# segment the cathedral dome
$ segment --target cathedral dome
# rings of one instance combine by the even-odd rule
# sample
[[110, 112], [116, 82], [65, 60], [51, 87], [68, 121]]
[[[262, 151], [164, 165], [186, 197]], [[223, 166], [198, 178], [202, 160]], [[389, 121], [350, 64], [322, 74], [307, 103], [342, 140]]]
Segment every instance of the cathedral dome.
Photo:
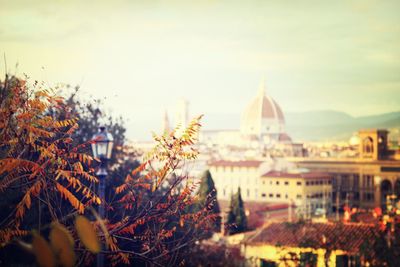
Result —
[[264, 134], [277, 134], [284, 133], [284, 127], [285, 121], [283, 113], [280, 107], [276, 102], [276, 101], [266, 94], [263, 82], [260, 87], [257, 96], [250, 103], [246, 108], [242, 114], [241, 129], [242, 133], [248, 135], [255, 135], [260, 136]]

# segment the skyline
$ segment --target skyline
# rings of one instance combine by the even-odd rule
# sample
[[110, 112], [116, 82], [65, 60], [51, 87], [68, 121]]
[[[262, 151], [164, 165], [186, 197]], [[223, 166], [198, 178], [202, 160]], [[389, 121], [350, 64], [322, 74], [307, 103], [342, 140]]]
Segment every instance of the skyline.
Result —
[[[43, 1], [39, 3], [0, 0], [0, 51], [6, 55], [9, 71], [14, 72], [13, 66], [18, 63], [18, 74], [27, 73], [32, 79], [41, 80], [53, 85], [59, 82], [81, 86], [83, 98], [88, 98], [92, 95], [105, 99], [107, 108], [116, 116], [121, 115], [127, 119], [128, 137], [133, 138], [151, 137], [150, 131], [158, 131], [162, 122], [163, 113], [166, 108], [173, 118], [175, 110], [174, 106], [182, 97], [190, 101], [190, 115], [221, 113], [240, 113], [257, 92], [260, 81], [265, 77], [267, 91], [279, 104], [285, 112], [329, 109], [341, 111], [358, 116], [398, 111], [400, 102], [400, 25], [400, 19], [396, 13], [400, 6], [399, 2], [358, 1], [327, 3], [308, 1], [292, 3], [288, 1], [270, 2], [253, 1], [248, 3], [217, 1], [198, 2], [193, 4], [182, 2], [142, 2], [116, 1], [112, 4], [106, 1], [87, 2], [69, 1]], [[4, 67], [1, 63], [0, 72], [4, 74]]]

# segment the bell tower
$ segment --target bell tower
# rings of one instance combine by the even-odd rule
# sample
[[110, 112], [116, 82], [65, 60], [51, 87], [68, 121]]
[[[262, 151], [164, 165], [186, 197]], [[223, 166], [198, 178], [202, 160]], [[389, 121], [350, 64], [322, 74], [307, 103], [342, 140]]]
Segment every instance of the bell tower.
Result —
[[388, 131], [380, 129], [369, 129], [367, 130], [360, 130], [359, 133], [360, 142], [359, 149], [360, 158], [364, 159], [379, 160], [383, 159], [387, 156], [388, 146]]

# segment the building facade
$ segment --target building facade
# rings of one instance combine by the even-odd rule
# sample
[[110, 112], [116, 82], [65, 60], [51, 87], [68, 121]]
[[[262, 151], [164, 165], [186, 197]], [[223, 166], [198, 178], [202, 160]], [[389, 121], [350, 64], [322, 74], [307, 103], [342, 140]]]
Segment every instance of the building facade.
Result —
[[261, 176], [261, 197], [264, 201], [271, 202], [287, 202], [296, 206], [296, 214], [303, 217], [310, 217], [318, 211], [325, 214], [331, 210], [332, 204], [332, 178], [329, 174], [311, 172], [307, 173], [294, 173], [271, 171]]
[[234, 161], [221, 160], [217, 161], [214, 161], [208, 164], [209, 169], [214, 181], [214, 183], [218, 193], [218, 200], [230, 200], [232, 195], [236, 193], [239, 187], [241, 188], [242, 199], [245, 201], [262, 201], [260, 187], [261, 183], [260, 178], [263, 172], [268, 170], [267, 164], [262, 161], [253, 160], [251, 161]]
[[305, 168], [315, 172], [323, 172], [331, 175], [333, 188], [332, 201], [334, 208], [340, 208], [345, 205], [362, 207], [363, 208], [384, 207], [388, 195], [394, 194], [400, 198], [400, 160], [397, 160], [393, 151], [389, 151], [387, 145], [387, 131], [374, 129], [376, 130], [363, 130], [359, 132], [359, 153], [358, 157], [348, 158], [292, 158], [287, 159], [301, 168]]
[[332, 177], [328, 174], [312, 172], [296, 172], [272, 171], [271, 162], [255, 161], [233, 161], [222, 160], [209, 163], [209, 167], [217, 192], [218, 201], [229, 201], [232, 195], [236, 193], [239, 187], [241, 188], [241, 194], [244, 201], [272, 203], [285, 203], [296, 208], [296, 214], [307, 217], [310, 217], [318, 209], [324, 210], [328, 213], [331, 209], [332, 189]]

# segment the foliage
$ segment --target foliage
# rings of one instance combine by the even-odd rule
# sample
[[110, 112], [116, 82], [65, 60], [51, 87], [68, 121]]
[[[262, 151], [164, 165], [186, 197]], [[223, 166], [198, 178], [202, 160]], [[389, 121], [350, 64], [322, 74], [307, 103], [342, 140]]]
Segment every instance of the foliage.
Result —
[[[32, 253], [35, 255], [37, 264], [42, 267], [54, 267], [56, 266], [71, 267], [75, 266], [76, 262], [75, 246], [75, 242], [69, 230], [63, 225], [57, 222], [51, 224], [51, 230], [49, 235], [50, 243], [39, 233], [33, 229], [32, 234], [32, 244], [31, 244], [18, 240], [18, 244], [27, 251]], [[76, 221], [75, 230], [80, 238], [85, 248], [94, 253], [99, 253], [100, 244], [98, 241], [93, 225], [83, 216], [77, 216]]]
[[57, 264], [56, 263], [52, 249], [49, 244], [42, 236], [35, 232], [33, 232], [33, 236], [32, 247], [33, 253], [35, 254], [38, 265], [42, 267], [53, 267]]
[[226, 228], [226, 233], [229, 235], [246, 231], [247, 229], [247, 219], [244, 206], [243, 200], [242, 200], [240, 187], [239, 186], [238, 191], [238, 192], [231, 197], [230, 208], [228, 215]]
[[[92, 190], [93, 185], [98, 182], [89, 166], [94, 159], [89, 155], [81, 152], [81, 149], [88, 144], [74, 145], [71, 136], [78, 127], [77, 119], [56, 120], [45, 112], [51, 109], [59, 109], [63, 100], [53, 94], [51, 90], [44, 89], [36, 81], [33, 85], [33, 89], [29, 89], [25, 81], [12, 77], [6, 77], [5, 81], [0, 83], [0, 155], [0, 193], [12, 198], [13, 203], [4, 203], [1, 211], [3, 220], [0, 225], [1, 229], [0, 242], [4, 246], [16, 236], [25, 234], [24, 229], [26, 225], [33, 226], [26, 221], [38, 221], [34, 226], [40, 229], [42, 222], [57, 221], [73, 212], [84, 213], [85, 208], [93, 204], [100, 204], [101, 201]], [[37, 211], [25, 216], [33, 206]], [[61, 205], [64, 199], [69, 205]]]
[[210, 171], [206, 169], [203, 173], [200, 179], [200, 184], [198, 192], [198, 199], [194, 205], [193, 210], [198, 211], [205, 208], [206, 210], [215, 215], [215, 224], [212, 230], [207, 235], [207, 237], [211, 236], [213, 232], [220, 232], [221, 223], [220, 210], [219, 205], [217, 199], [217, 191], [214, 184]]
[[97, 236], [97, 234], [93, 227], [91, 223], [87, 218], [82, 216], [78, 216], [75, 220], [75, 226], [76, 230], [81, 242], [92, 252], [98, 254], [101, 250], [101, 246]]
[[53, 223], [49, 238], [55, 255], [58, 258], [61, 265], [67, 267], [75, 265], [76, 258], [74, 250], [74, 240], [72, 236], [69, 232], [67, 228], [62, 225], [58, 223]]
[[[79, 127], [72, 135], [73, 140], [78, 144], [84, 143], [90, 141], [94, 134], [98, 132], [99, 126], [105, 126], [108, 132], [111, 133], [114, 139], [114, 144], [111, 156], [113, 157], [109, 160], [109, 174], [106, 183], [106, 190], [105, 199], [107, 204], [113, 200], [112, 198], [115, 187], [122, 184], [127, 173], [138, 166], [137, 153], [133, 148], [126, 145], [126, 140], [125, 136], [126, 130], [123, 117], [115, 117], [108, 115], [104, 112], [105, 109], [102, 101], [98, 99], [90, 100], [82, 100], [79, 96], [80, 88], [77, 86], [72, 90], [67, 90], [66, 98], [61, 109], [50, 111], [51, 115], [56, 117], [62, 120], [76, 117], [79, 121]], [[87, 153], [91, 153], [90, 147], [87, 147]]]
[[[370, 266], [387, 266], [391, 267], [398, 266], [398, 260], [400, 256], [400, 209], [398, 209], [400, 202], [396, 201], [396, 196], [391, 195], [387, 197], [387, 203], [384, 212], [379, 208], [375, 208], [375, 215], [378, 219], [378, 230], [374, 232], [374, 236], [371, 242], [365, 242], [362, 247], [361, 254], [365, 259], [371, 263]], [[395, 206], [393, 202], [397, 202]]]
[[[205, 208], [199, 211], [190, 211], [189, 207], [195, 202], [194, 192], [197, 186], [182, 168], [182, 161], [195, 159], [198, 153], [193, 147], [199, 125], [200, 117], [193, 120], [185, 131], [178, 135], [179, 127], [161, 136], [153, 136], [156, 143], [155, 148], [147, 154], [140, 166], [127, 175], [124, 184], [116, 188], [118, 199], [117, 203], [125, 209], [125, 217], [115, 222], [110, 222], [107, 226], [111, 236], [116, 241], [114, 245], [121, 244], [130, 249], [111, 257], [112, 260], [122, 259], [126, 262], [132, 258], [145, 262], [151, 261], [163, 265], [175, 265], [182, 261], [182, 248], [186, 248], [200, 237], [203, 229], [209, 229], [214, 215]], [[138, 178], [132, 178], [139, 173]]]
[[[80, 132], [86, 136], [83, 145], [74, 138], [79, 130], [78, 120], [71, 112], [72, 108], [52, 91], [35, 82], [32, 89], [22, 80], [8, 76], [0, 85], [0, 124], [1, 128], [0, 149], [0, 190], [6, 197], [1, 210], [3, 220], [0, 225], [0, 241], [2, 246], [9, 248], [16, 244], [20, 247], [29, 250], [33, 235], [34, 247], [46, 248], [50, 246], [58, 265], [69, 266], [77, 259], [76, 265], [88, 265], [94, 260], [92, 252], [99, 252], [99, 247], [94, 240], [98, 240], [105, 245], [106, 265], [128, 264], [177, 265], [183, 260], [182, 252], [200, 238], [203, 229], [210, 229], [215, 215], [208, 209], [209, 203], [205, 203], [205, 207], [195, 212], [187, 208], [194, 204], [196, 185], [184, 170], [184, 162], [195, 159], [198, 153], [193, 146], [196, 139], [200, 117], [195, 119], [185, 130], [176, 129], [161, 136], [154, 136], [155, 148], [146, 156], [141, 164], [122, 179], [115, 187], [108, 187], [109, 196], [106, 202], [98, 197], [92, 190], [99, 181], [94, 175], [95, 159], [88, 155], [91, 133]], [[114, 170], [136, 166], [132, 160], [125, 166], [127, 154], [119, 153], [120, 158], [116, 157], [111, 167]], [[107, 211], [105, 219], [96, 215], [86, 214], [89, 209], [93, 211], [92, 206], [105, 205]], [[89, 224], [83, 217], [77, 217], [75, 225], [73, 220], [79, 213], [97, 219]], [[46, 235], [48, 227], [52, 228], [49, 235], [50, 245], [40, 233]], [[39, 263], [43, 260], [41, 254], [36, 254]], [[47, 262], [42, 265], [53, 266], [54, 262]], [[2, 248], [1, 257], [7, 255]], [[32, 229], [38, 230], [29, 236]], [[114, 173], [110, 180], [115, 182]], [[81, 113], [78, 118], [86, 118]], [[95, 110], [94, 115], [99, 116]]]

